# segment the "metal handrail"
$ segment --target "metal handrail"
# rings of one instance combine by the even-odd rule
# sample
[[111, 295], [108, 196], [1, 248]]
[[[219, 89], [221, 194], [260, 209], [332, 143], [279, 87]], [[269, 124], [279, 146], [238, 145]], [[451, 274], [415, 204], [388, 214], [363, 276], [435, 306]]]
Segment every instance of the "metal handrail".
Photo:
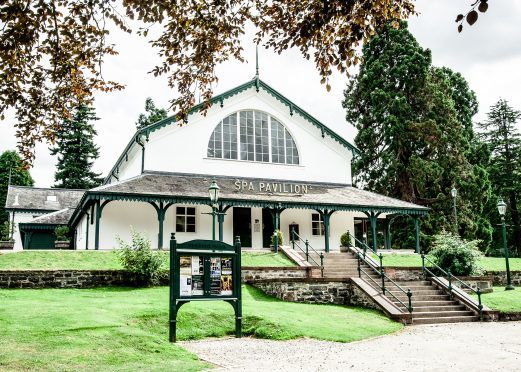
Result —
[[375, 253], [376, 254], [377, 253], [374, 249], [364, 242], [358, 239], [348, 231], [347, 232], [348, 237], [349, 241], [349, 244], [351, 244], [351, 239], [352, 237], [355, 243], [354, 246], [355, 248], [357, 243], [361, 245], [363, 249], [363, 254], [365, 259], [366, 253], [366, 252], [368, 249]]
[[[320, 266], [321, 268], [321, 274], [322, 278], [324, 275], [324, 263], [323, 265], [324, 256], [322, 252], [318, 252], [310, 245], [308, 240], [306, 238], [305, 243], [305, 249], [304, 249], [296, 242], [295, 237], [297, 237], [299, 241], [301, 240], [305, 241], [292, 229], [291, 240], [292, 245], [292, 249], [295, 250], [295, 246], [296, 246], [305, 254], [307, 263], [311, 260], [316, 266]], [[316, 254], [320, 257], [320, 264], [311, 256], [310, 255], [310, 250]]]
[[453, 297], [452, 291], [453, 289], [452, 283], [453, 279], [454, 279], [466, 288], [470, 290], [475, 293], [478, 297], [478, 307], [480, 318], [480, 320], [483, 320], [483, 306], [481, 298], [481, 291], [478, 287], [475, 291], [475, 289], [452, 274], [451, 275], [450, 268], [446, 271], [430, 259], [422, 252], [421, 254], [422, 262], [422, 274], [425, 280], [426, 276], [426, 272], [432, 276], [437, 278], [437, 275], [427, 268], [424, 261], [427, 261], [434, 267], [442, 273], [447, 276], [448, 284], [447, 289], [449, 293], [449, 297], [452, 301]]
[[[380, 253], [380, 268], [379, 272], [374, 266], [370, 265], [366, 258], [361, 255], [359, 251], [357, 251], [358, 268], [359, 276], [362, 279], [362, 272], [374, 283], [382, 290], [382, 295], [387, 295], [386, 292], [390, 295], [411, 313], [413, 312], [412, 299], [413, 292], [408, 288], [406, 292], [400, 285], [399, 285], [386, 275], [382, 263], [383, 256]], [[408, 306], [402, 301], [388, 289], [386, 291], [385, 282], [386, 279], [393, 284], [408, 297]], [[372, 278], [369, 275], [361, 266], [361, 260], [365, 263], [374, 271], [380, 276], [381, 280], [381, 285]]]

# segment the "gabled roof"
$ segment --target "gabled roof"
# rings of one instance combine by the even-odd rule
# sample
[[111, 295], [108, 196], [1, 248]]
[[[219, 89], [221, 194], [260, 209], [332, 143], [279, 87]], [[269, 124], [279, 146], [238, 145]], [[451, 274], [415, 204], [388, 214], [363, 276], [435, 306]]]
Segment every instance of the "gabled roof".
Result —
[[36, 224], [41, 225], [39, 224], [46, 225], [67, 225], [70, 218], [74, 212], [75, 208], [67, 208], [54, 212], [48, 213], [44, 215], [37, 217], [30, 221], [23, 224], [29, 224], [33, 225]]
[[[216, 96], [209, 100], [212, 105], [219, 103], [223, 107], [225, 100], [249, 89], [255, 88], [257, 92], [261, 89], [265, 91], [282, 103], [288, 107], [291, 115], [297, 114], [321, 130], [322, 137], [328, 136], [348, 149], [355, 155], [359, 151], [355, 146], [314, 117], [263, 81], [256, 77], [256, 78]], [[153, 132], [166, 126], [171, 125], [183, 120], [178, 113], [141, 129], [137, 130], [132, 139], [128, 144], [105, 179], [105, 184], [111, 178], [136, 141], [137, 141], [143, 136], [147, 137]], [[189, 109], [188, 116], [204, 110], [204, 103], [201, 103]], [[183, 118], [186, 122], [188, 118]]]
[[33, 211], [58, 211], [67, 208], [75, 208], [86, 190], [65, 189], [55, 188], [41, 188], [22, 186], [17, 186], [9, 185], [8, 190], [5, 207], [6, 210], [24, 211], [28, 212]]

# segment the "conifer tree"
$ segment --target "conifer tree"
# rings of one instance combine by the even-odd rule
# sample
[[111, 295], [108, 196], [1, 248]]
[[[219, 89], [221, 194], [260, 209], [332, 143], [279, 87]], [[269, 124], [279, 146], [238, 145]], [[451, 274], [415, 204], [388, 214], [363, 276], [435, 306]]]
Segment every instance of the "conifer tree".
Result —
[[[355, 142], [361, 152], [352, 165], [357, 185], [376, 192], [432, 208], [429, 215], [422, 220], [422, 230], [428, 246], [430, 236], [443, 230], [454, 231], [454, 219], [450, 191], [453, 186], [458, 190], [458, 211], [459, 233], [464, 237], [490, 239], [490, 226], [486, 220], [479, 219], [483, 206], [490, 196], [490, 186], [484, 167], [470, 161], [480, 161], [486, 156], [474, 139], [472, 128], [472, 118], [477, 108], [476, 99], [463, 77], [447, 69], [436, 68], [431, 65], [431, 51], [423, 49], [408, 30], [406, 23], [402, 22], [397, 30], [389, 25], [364, 45], [362, 62], [359, 73], [351, 80], [345, 93], [344, 107], [347, 111], [346, 119], [355, 125], [358, 131]], [[410, 247], [412, 238], [410, 234], [393, 241]]]
[[165, 109], [161, 109], [156, 107], [154, 102], [153, 102], [152, 98], [148, 97], [145, 102], [145, 114], [140, 114], [136, 123], [136, 126], [138, 130], [156, 122], [166, 118], [169, 115]]
[[5, 211], [5, 205], [7, 194], [9, 184], [21, 186], [32, 186], [34, 182], [28, 170], [25, 169], [21, 158], [16, 151], [6, 150], [0, 156], [0, 224], [7, 220], [7, 215]]
[[99, 157], [99, 149], [94, 142], [94, 137], [97, 133], [93, 126], [92, 121], [98, 120], [92, 108], [82, 105], [76, 108], [71, 119], [64, 120], [57, 137], [55, 147], [50, 149], [52, 155], [58, 155], [57, 169], [55, 173], [55, 183], [54, 187], [78, 189], [89, 189], [100, 185], [102, 181], [100, 174], [92, 171], [93, 162]]
[[[493, 153], [488, 170], [495, 195], [504, 199], [508, 206], [507, 211], [507, 222], [512, 225], [512, 234], [509, 234], [510, 244], [514, 246], [516, 255], [521, 257], [521, 218], [520, 214], [521, 204], [521, 133], [516, 126], [521, 117], [521, 112], [512, 108], [506, 100], [501, 99], [491, 107], [485, 122], [477, 124], [481, 131], [480, 135]], [[491, 208], [491, 216], [495, 221], [499, 222], [497, 210]]]

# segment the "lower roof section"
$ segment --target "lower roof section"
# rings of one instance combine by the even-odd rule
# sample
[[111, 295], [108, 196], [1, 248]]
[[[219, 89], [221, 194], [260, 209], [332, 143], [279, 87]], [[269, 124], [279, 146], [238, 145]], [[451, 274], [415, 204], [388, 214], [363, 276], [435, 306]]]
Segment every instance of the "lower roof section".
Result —
[[428, 213], [428, 208], [356, 188], [350, 185], [302, 182], [290, 180], [274, 180], [205, 175], [169, 173], [147, 171], [142, 174], [133, 178], [99, 187], [86, 192], [71, 219], [71, 224], [74, 225], [85, 206], [94, 201], [104, 201], [119, 200], [174, 203], [199, 204], [210, 204], [208, 188], [214, 178], [220, 189], [219, 204], [226, 206], [242, 206], [272, 208], [290, 208], [353, 211], [381, 213], [401, 213], [415, 215], [422, 215]]

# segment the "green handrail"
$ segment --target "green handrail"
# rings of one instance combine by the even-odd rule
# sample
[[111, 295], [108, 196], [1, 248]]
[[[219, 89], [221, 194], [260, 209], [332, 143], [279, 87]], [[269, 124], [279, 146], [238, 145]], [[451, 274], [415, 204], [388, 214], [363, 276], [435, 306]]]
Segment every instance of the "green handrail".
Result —
[[356, 243], [358, 243], [363, 249], [363, 255], [365, 259], [366, 253], [368, 249], [376, 254], [377, 253], [376, 250], [375, 250], [364, 242], [358, 239], [348, 231], [347, 232], [349, 243], [351, 246], [351, 238], [355, 241], [354, 247], [356, 247]]
[[428, 273], [434, 277], [438, 277], [430, 270], [429, 270], [425, 264], [425, 261], [429, 262], [429, 263], [447, 277], [448, 285], [447, 289], [449, 293], [449, 297], [452, 301], [453, 297], [453, 288], [452, 284], [453, 278], [464, 287], [470, 290], [475, 293], [478, 297], [478, 308], [479, 312], [480, 320], [483, 320], [483, 306], [481, 296], [481, 291], [478, 287], [476, 290], [469, 285], [458, 278], [451, 273], [450, 270], [445, 271], [445, 270], [431, 260], [423, 252], [421, 253], [422, 263], [422, 273], [424, 280], [426, 277], [426, 273]]
[[[321, 266], [321, 276], [324, 277], [324, 263], [323, 265], [324, 256], [322, 252], [317, 252], [309, 243], [309, 242], [306, 238], [305, 242], [305, 250], [297, 243], [295, 238], [298, 238], [299, 241], [303, 239], [296, 233], [294, 229], [292, 229], [291, 236], [292, 249], [295, 250], [295, 246], [297, 247], [305, 254], [307, 263], [311, 261], [317, 266]], [[309, 252], [310, 250], [320, 257], [320, 264], [311, 256]]]
[[[382, 294], [385, 295], [389, 294], [405, 308], [411, 313], [413, 312], [412, 299], [413, 292], [408, 288], [406, 292], [400, 285], [399, 285], [386, 275], [383, 268], [382, 262], [383, 258], [381, 253], [379, 257], [380, 259], [380, 270], [378, 270], [369, 263], [366, 258], [362, 256], [357, 249], [357, 259], [358, 263], [357, 267], [360, 279], [363, 273], [378, 287], [382, 290]], [[388, 289], [386, 291], [385, 283], [385, 279], [386, 279], [393, 284], [408, 297], [408, 306], [396, 296]], [[374, 280], [361, 266], [361, 260], [365, 263], [374, 271], [380, 276], [381, 280], [381, 285]]]

